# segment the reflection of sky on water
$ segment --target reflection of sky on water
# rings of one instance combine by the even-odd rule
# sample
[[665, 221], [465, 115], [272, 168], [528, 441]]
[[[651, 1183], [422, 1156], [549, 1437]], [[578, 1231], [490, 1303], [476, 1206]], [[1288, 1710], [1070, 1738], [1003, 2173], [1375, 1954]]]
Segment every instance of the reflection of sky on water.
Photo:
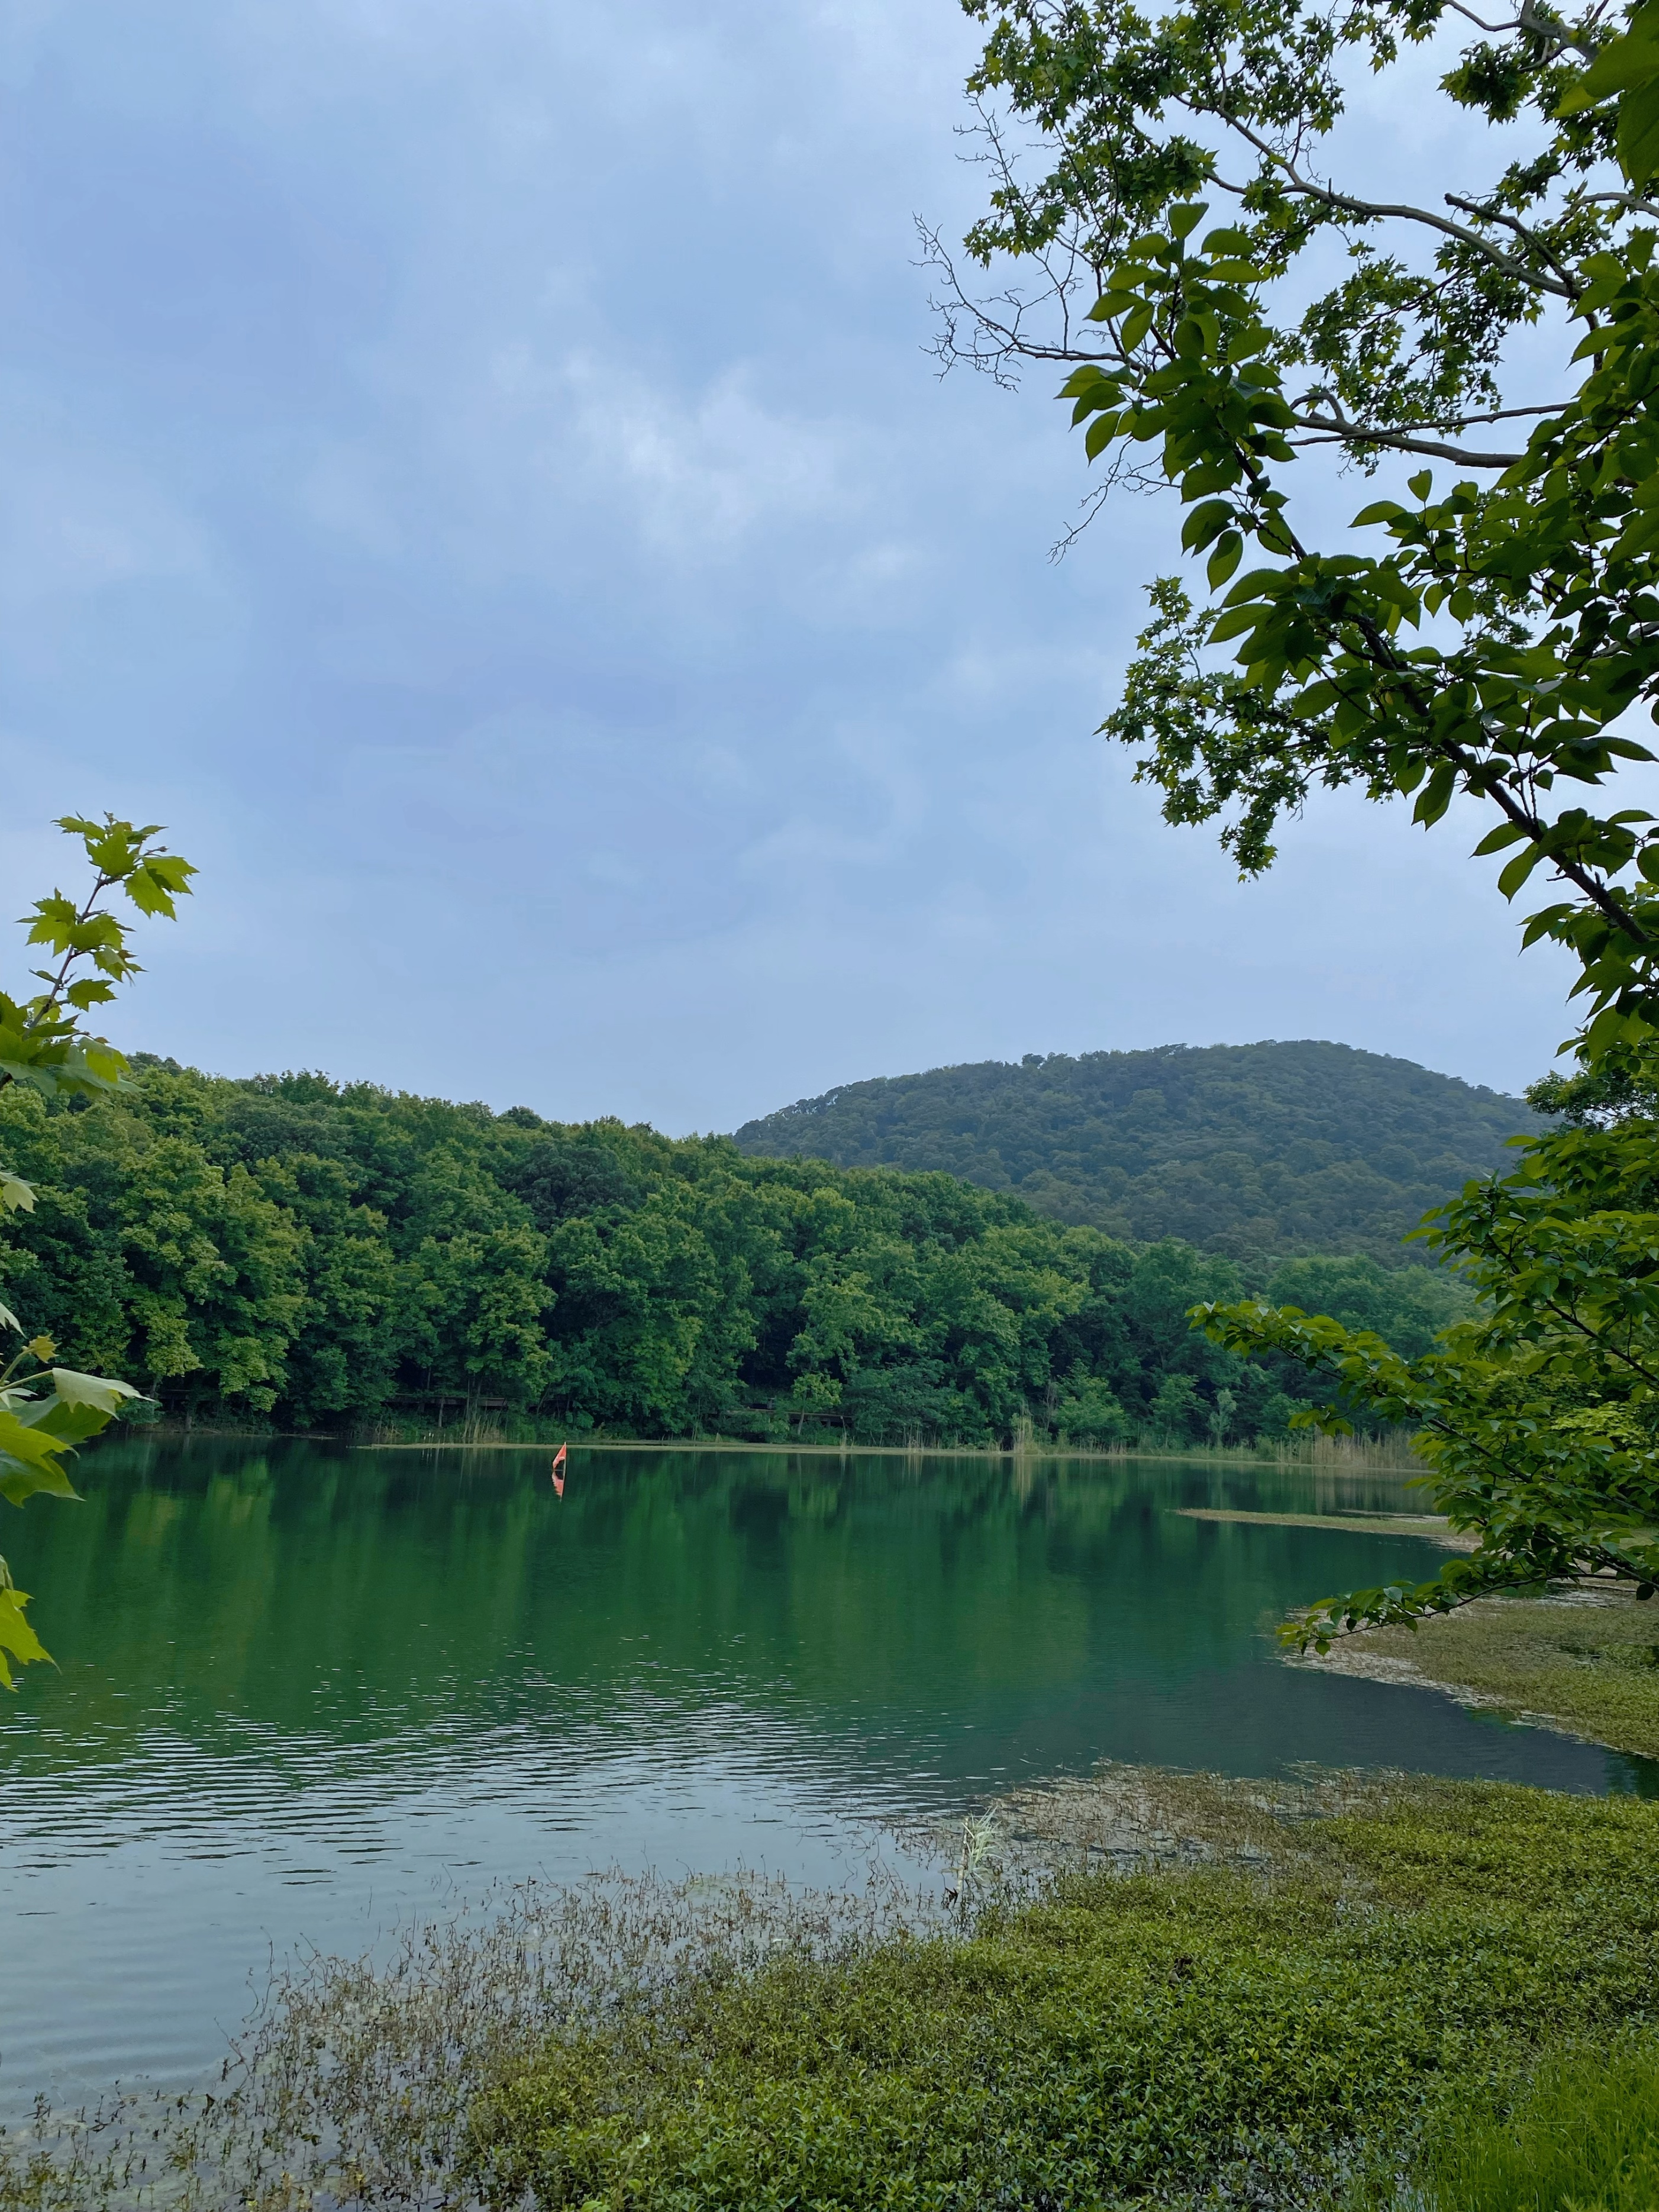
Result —
[[222, 1447], [216, 1454], [100, 1455], [92, 1510], [30, 1516], [27, 1573], [65, 1670], [29, 1683], [7, 1716], [9, 1836], [0, 1882], [12, 1929], [0, 2095], [13, 2103], [40, 2085], [96, 2090], [116, 2075], [179, 2078], [210, 2063], [255, 1993], [270, 1957], [303, 1944], [357, 1950], [390, 1926], [532, 1873], [568, 1880], [611, 1865], [678, 1873], [743, 1865], [819, 1883], [860, 1881], [885, 1816], [955, 1807], [1007, 1783], [1115, 1757], [1261, 1773], [1296, 1760], [1475, 1773], [1579, 1790], [1649, 1786], [1649, 1769], [1545, 1731], [1510, 1728], [1436, 1696], [1285, 1668], [1261, 1631], [1288, 1601], [1384, 1572], [1425, 1573], [1435, 1554], [1404, 1539], [1185, 1521], [1166, 1508], [1223, 1489], [1239, 1504], [1309, 1503], [1304, 1474], [1079, 1463], [1012, 1480], [1005, 1462], [896, 1462], [586, 1454], [575, 1510], [550, 1510], [539, 1460], [494, 1455], [488, 1466], [290, 1451], [276, 1465]]

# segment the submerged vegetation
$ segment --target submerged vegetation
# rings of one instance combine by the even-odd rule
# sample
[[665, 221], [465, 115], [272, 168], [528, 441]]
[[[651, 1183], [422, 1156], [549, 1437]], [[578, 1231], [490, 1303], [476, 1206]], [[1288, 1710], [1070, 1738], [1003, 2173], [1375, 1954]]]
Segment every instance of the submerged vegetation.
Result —
[[1066, 1227], [948, 1176], [746, 1158], [725, 1139], [671, 1139], [611, 1121], [576, 1127], [302, 1075], [228, 1081], [150, 1061], [122, 1095], [72, 1107], [16, 1092], [0, 1097], [0, 1152], [40, 1193], [0, 1253], [0, 1290], [82, 1365], [131, 1376], [175, 1419], [338, 1430], [544, 1416], [578, 1434], [848, 1437], [859, 1443], [1235, 1445], [1281, 1438], [1310, 1387], [1291, 1362], [1248, 1361], [1191, 1332], [1188, 1308], [1254, 1288], [1326, 1309], [1421, 1350], [1469, 1303], [1454, 1276], [1426, 1268], [1383, 1269], [1370, 1258], [1287, 1260], [1251, 1279], [1229, 1260], [1172, 1240], [1139, 1249], [1089, 1227]]
[[[1258, 1785], [1117, 1770], [1061, 1792], [1028, 1794], [1000, 1817], [1039, 1875], [981, 1878], [953, 1909], [881, 1884], [855, 1899], [798, 1899], [755, 1883], [599, 1884], [572, 1893], [519, 1892], [502, 1917], [412, 1936], [389, 1966], [319, 1960], [278, 1990], [210, 2100], [115, 2106], [88, 2123], [40, 2116], [0, 2154], [0, 2206], [51, 2212], [144, 2202], [293, 2212], [313, 2205], [580, 2206], [635, 2212], [911, 2206], [1380, 2206], [1427, 2182], [1432, 2203], [1531, 2203], [1452, 2194], [1476, 2153], [1495, 2173], [1505, 2129], [1547, 2126], [1561, 2098], [1560, 2054], [1611, 2038], [1632, 2081], [1648, 2080], [1659, 1961], [1659, 1806], [1480, 1785], [1350, 1777]], [[1643, 2126], [1641, 2100], [1602, 2115], [1627, 2140]]]

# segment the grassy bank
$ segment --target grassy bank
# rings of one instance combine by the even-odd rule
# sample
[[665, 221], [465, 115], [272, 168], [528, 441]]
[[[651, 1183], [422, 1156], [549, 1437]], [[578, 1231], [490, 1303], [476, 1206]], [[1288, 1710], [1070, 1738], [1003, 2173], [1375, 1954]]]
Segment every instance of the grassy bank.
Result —
[[746, 1978], [690, 1984], [640, 2015], [551, 2040], [532, 2063], [481, 2100], [471, 2124], [471, 2160], [486, 2203], [647, 2209], [988, 2205], [1104, 2208], [1127, 2203], [1330, 2205], [1366, 2185], [1387, 2202], [1420, 2136], [1452, 2106], [1497, 2110], [1518, 2092], [1540, 2049], [1560, 2040], [1623, 2034], [1656, 2005], [1659, 1812], [1641, 1802], [1573, 1801], [1511, 1790], [1426, 1786], [1358, 1795], [1352, 1808], [1311, 1821], [1250, 1808], [1236, 1850], [1219, 1817], [1210, 1863], [1138, 1873], [1071, 1872], [1023, 1908], [988, 1911], [966, 1940], [915, 1940], [829, 1964], [785, 1957]]
[[1369, 1630], [1342, 1639], [1325, 1658], [1301, 1662], [1374, 1679], [1441, 1688], [1460, 1699], [1557, 1727], [1627, 1753], [1659, 1759], [1659, 1602], [1638, 1602], [1630, 1585], [1561, 1587], [1539, 1598], [1498, 1597], [1479, 1601], [1454, 1613], [1425, 1621], [1415, 1629]]
[[434, 1935], [386, 1972], [322, 1963], [281, 1996], [215, 2103], [155, 2125], [133, 2112], [53, 2147], [52, 2124], [11, 2149], [0, 2206], [81, 2211], [133, 2198], [132, 2143], [169, 2177], [151, 2201], [290, 2211], [320, 2203], [583, 2207], [589, 2212], [864, 2212], [864, 2208], [1285, 2207], [1402, 2204], [1473, 2118], [1502, 2132], [1563, 2054], [1630, 2051], [1659, 2009], [1659, 1806], [1477, 1785], [1341, 1778], [1286, 1788], [1118, 1771], [1091, 1784], [1025, 1795], [1004, 1811], [1003, 1883], [973, 1885], [955, 1907], [883, 1894], [832, 1906], [727, 1884], [518, 1904], [492, 1927]]

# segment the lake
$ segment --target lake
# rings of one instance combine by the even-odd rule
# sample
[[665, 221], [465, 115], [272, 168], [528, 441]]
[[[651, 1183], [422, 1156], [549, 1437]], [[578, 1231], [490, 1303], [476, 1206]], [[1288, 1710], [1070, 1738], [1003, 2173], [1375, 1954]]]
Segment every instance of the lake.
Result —
[[1460, 1709], [1441, 1696], [1286, 1668], [1269, 1633], [1284, 1607], [1349, 1585], [1431, 1573], [1442, 1554], [1411, 1537], [1186, 1519], [1180, 1507], [1336, 1512], [1412, 1510], [1403, 1480], [1238, 1463], [573, 1448], [565, 1498], [553, 1496], [544, 1451], [372, 1449], [207, 1441], [187, 1446], [111, 1442], [82, 1455], [79, 1505], [40, 1499], [6, 1518], [6, 1552], [59, 1670], [30, 1668], [0, 1715], [6, 1775], [0, 1875], [9, 1928], [0, 2102], [100, 2090], [117, 2079], [187, 2082], [214, 2066], [277, 1959], [309, 1945], [358, 1952], [396, 1924], [478, 1899], [494, 1881], [614, 1867], [708, 1872], [741, 1866], [818, 1882], [858, 1882], [894, 1817], [955, 1811], [1018, 1780], [1086, 1770], [1101, 1756], [1265, 1774], [1296, 1761], [1391, 1765], [1584, 1790], [1659, 1790], [1651, 1765]]

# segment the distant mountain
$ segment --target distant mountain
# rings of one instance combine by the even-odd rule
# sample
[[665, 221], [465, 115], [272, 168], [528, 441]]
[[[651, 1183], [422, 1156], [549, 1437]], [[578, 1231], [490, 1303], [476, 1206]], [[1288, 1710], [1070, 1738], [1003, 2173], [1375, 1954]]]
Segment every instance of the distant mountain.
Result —
[[744, 1125], [734, 1142], [750, 1156], [822, 1158], [840, 1165], [945, 1170], [988, 1189], [1013, 1192], [1044, 1214], [1146, 1242], [1170, 1236], [1237, 1256], [1364, 1252], [1392, 1265], [1414, 1255], [1400, 1240], [1427, 1209], [1505, 1160], [1505, 1139], [1543, 1126], [1524, 1102], [1389, 1057], [1322, 1041], [1027, 1056], [1019, 1065], [991, 1061], [850, 1084]]

